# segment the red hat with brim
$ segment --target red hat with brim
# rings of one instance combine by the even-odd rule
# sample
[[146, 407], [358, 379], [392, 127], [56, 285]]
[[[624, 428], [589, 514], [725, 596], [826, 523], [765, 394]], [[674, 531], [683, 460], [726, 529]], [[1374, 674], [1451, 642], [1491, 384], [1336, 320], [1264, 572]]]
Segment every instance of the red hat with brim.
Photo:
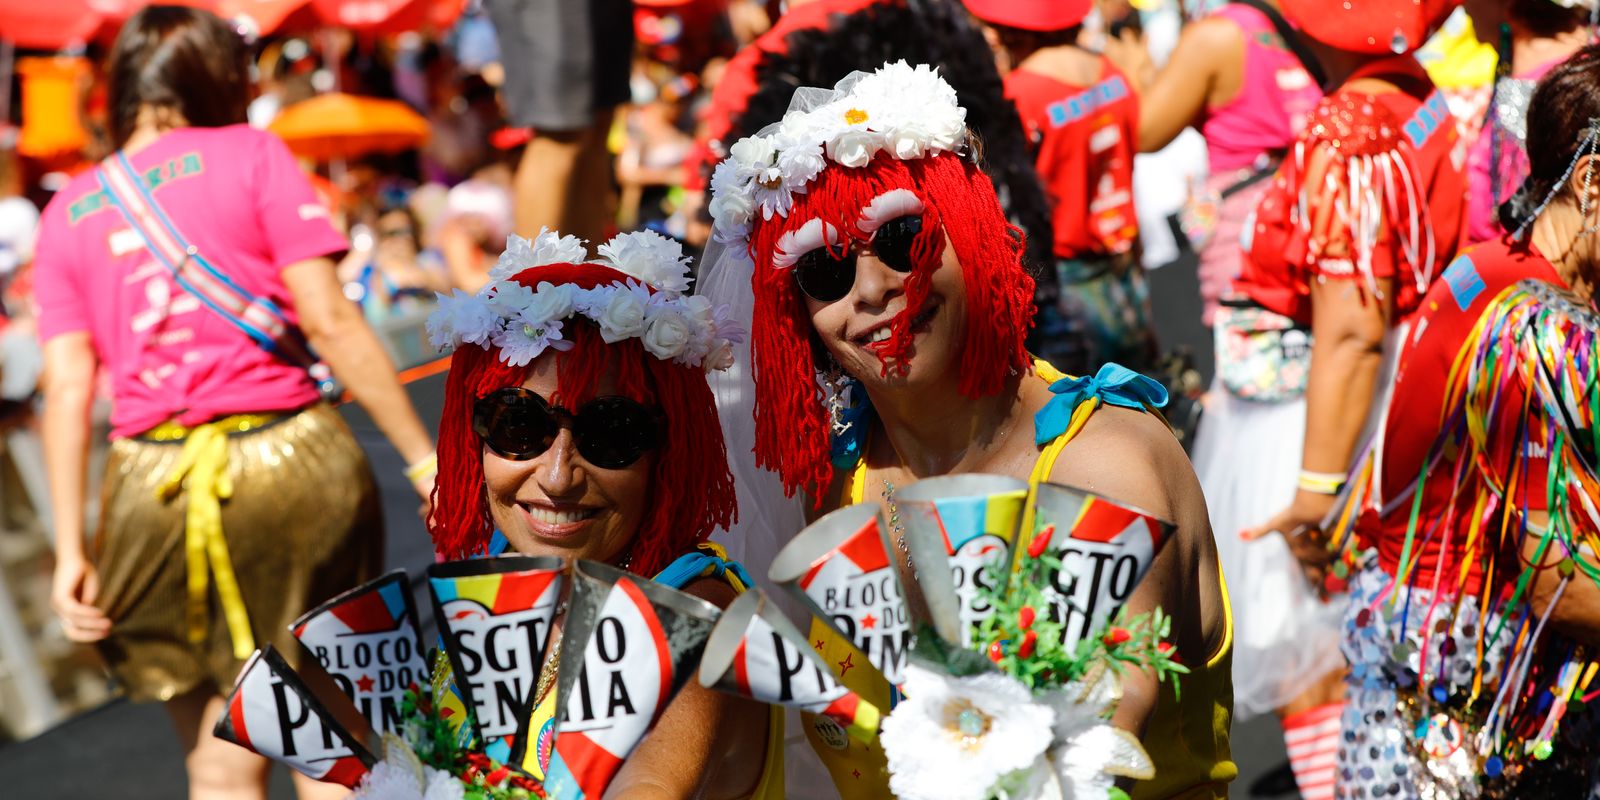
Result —
[[965, 7], [972, 15], [989, 24], [1025, 30], [1045, 32], [1069, 29], [1082, 23], [1092, 8], [1092, 0], [964, 0]]
[[1281, 0], [1281, 9], [1284, 15], [1308, 36], [1335, 48], [1351, 52], [1373, 54], [1405, 54], [1419, 49], [1459, 4], [1459, 0]]

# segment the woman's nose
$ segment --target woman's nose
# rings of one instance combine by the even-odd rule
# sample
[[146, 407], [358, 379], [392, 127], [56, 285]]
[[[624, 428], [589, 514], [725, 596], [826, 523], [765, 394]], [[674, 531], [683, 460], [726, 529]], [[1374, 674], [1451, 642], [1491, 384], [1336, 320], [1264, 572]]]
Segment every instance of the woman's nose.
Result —
[[572, 432], [570, 427], [562, 427], [549, 449], [535, 459], [533, 478], [548, 497], [554, 499], [575, 494], [582, 490], [583, 475]]
[[906, 275], [888, 266], [869, 250], [858, 251], [856, 262], [856, 275], [853, 290], [857, 303], [862, 306], [875, 309], [884, 308], [893, 298], [902, 293]]

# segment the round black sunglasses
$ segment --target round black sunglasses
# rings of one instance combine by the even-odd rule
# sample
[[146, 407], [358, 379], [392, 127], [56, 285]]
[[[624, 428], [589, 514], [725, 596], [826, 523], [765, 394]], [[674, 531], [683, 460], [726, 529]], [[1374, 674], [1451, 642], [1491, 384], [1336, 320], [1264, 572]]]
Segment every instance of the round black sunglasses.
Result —
[[509, 387], [492, 392], [476, 402], [473, 413], [473, 429], [491, 451], [506, 459], [521, 461], [534, 459], [551, 448], [563, 425], [571, 428], [577, 451], [589, 464], [606, 469], [622, 469], [637, 461], [643, 454], [659, 445], [664, 421], [658, 413], [631, 399], [619, 396], [598, 397], [583, 405], [575, 414], [563, 408], [555, 407], [537, 393], [521, 387]]
[[[853, 287], [856, 275], [857, 247], [848, 242], [841, 245], [819, 247], [805, 253], [795, 262], [794, 271], [795, 280], [803, 293], [817, 302], [830, 303], [845, 297]], [[911, 254], [913, 242], [922, 229], [923, 219], [921, 215], [905, 215], [888, 221], [878, 228], [871, 239], [872, 252], [882, 262], [899, 273], [910, 273], [914, 267]]]

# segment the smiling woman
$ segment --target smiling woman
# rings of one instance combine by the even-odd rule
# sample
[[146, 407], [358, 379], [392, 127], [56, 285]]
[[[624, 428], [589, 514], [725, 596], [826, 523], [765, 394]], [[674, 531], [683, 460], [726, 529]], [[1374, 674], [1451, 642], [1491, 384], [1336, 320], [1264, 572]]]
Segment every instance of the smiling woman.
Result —
[[[472, 296], [457, 289], [428, 323], [435, 345], [457, 347], [447, 382], [438, 453], [440, 470], [429, 527], [439, 554], [450, 559], [483, 555], [503, 544], [515, 552], [602, 561], [725, 606], [750, 583], [742, 568], [705, 540], [714, 527], [730, 525], [736, 513], [725, 448], [705, 371], [726, 367], [735, 330], [704, 298], [686, 297], [687, 261], [676, 243], [650, 232], [625, 234], [598, 248], [599, 260], [592, 262], [577, 238], [542, 232], [533, 242], [513, 236], [487, 287]], [[683, 690], [616, 776], [607, 798], [774, 797], [782, 789], [781, 764], [768, 749], [769, 715], [759, 706], [691, 685]], [[532, 728], [537, 731], [555, 714], [555, 681], [542, 681]], [[559, 663], [559, 635], [546, 653], [547, 669]]]
[[[704, 279], [707, 286], [728, 287], [727, 275], [749, 275], [753, 325], [751, 351], [755, 464], [775, 472], [789, 494], [803, 489], [815, 511], [881, 500], [891, 526], [898, 517], [895, 489], [926, 477], [977, 472], [1080, 486], [1178, 523], [1177, 532], [1131, 599], [1130, 612], [1184, 608], [1172, 641], [1191, 673], [1182, 677], [1182, 697], [1157, 690], [1152, 675], [1129, 673], [1114, 723], [1143, 737], [1157, 775], [1132, 789], [1133, 797], [1222, 797], [1235, 772], [1229, 753], [1231, 624], [1199, 486], [1177, 442], [1152, 409], [1165, 403], [1165, 390], [1149, 379], [1110, 363], [1092, 377], [1069, 378], [1028, 353], [1023, 342], [1033, 314], [1033, 281], [1022, 267], [1023, 237], [1006, 219], [993, 185], [980, 169], [955, 93], [933, 68], [900, 62], [847, 77], [832, 89], [801, 88], [783, 120], [732, 146], [712, 178], [714, 237], [728, 248]], [[807, 734], [846, 798], [886, 796], [884, 756], [879, 745], [841, 750], [829, 743], [826, 725], [807, 724]], [[755, 465], [739, 465], [740, 484], [758, 485], [763, 479]], [[905, 552], [904, 532], [894, 529], [888, 539]]]

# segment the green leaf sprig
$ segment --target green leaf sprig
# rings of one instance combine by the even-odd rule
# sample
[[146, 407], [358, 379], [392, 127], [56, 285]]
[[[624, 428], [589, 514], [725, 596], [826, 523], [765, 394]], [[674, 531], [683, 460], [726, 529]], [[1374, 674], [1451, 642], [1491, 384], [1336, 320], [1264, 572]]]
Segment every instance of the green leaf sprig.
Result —
[[[1171, 631], [1171, 618], [1158, 609], [1125, 622], [1122, 609], [1094, 635], [1067, 647], [1062, 623], [1049, 617], [1052, 600], [1046, 592], [1051, 576], [1064, 569], [1061, 561], [1048, 546], [1055, 533], [1054, 525], [1046, 525], [1033, 536], [1012, 579], [978, 587], [978, 597], [995, 610], [975, 629], [972, 645], [1007, 673], [1037, 693], [1085, 678], [1095, 666], [1103, 664], [1120, 676], [1128, 668], [1151, 670], [1160, 682], [1171, 680], [1176, 697], [1180, 689], [1175, 675], [1190, 671], [1175, 660], [1175, 650], [1167, 640]], [[990, 569], [1005, 569], [1004, 563], [992, 563]]]

